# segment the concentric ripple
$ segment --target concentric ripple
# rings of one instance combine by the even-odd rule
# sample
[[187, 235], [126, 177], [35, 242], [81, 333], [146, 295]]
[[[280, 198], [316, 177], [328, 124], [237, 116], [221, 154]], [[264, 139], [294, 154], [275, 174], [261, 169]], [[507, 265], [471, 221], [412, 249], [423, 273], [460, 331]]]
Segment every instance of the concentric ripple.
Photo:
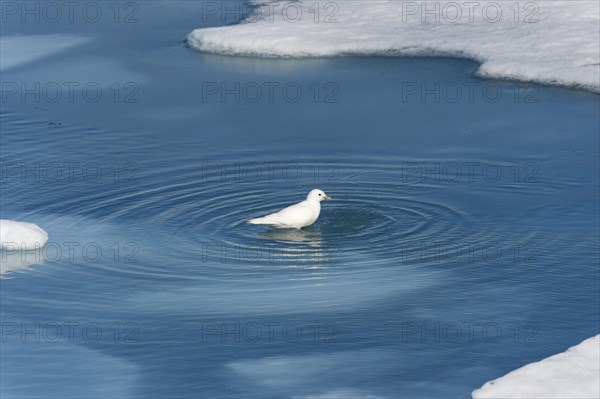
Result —
[[[101, 263], [92, 266], [122, 273], [188, 279], [219, 279], [219, 272], [254, 273], [281, 268], [307, 270], [346, 271], [371, 267], [409, 267], [429, 265], [438, 245], [457, 248], [511, 238], [514, 233], [487, 219], [485, 208], [474, 214], [482, 204], [478, 199], [491, 192], [496, 196], [517, 190], [521, 193], [552, 189], [564, 183], [557, 180], [535, 184], [507, 181], [494, 183], [424, 177], [422, 181], [398, 172], [401, 166], [425, 161], [392, 156], [380, 157], [365, 155], [352, 160], [288, 159], [284, 162], [277, 159], [277, 153], [259, 153], [244, 151], [213, 155], [210, 159], [199, 159], [195, 151], [187, 149], [185, 143], [157, 158], [148, 156], [158, 152], [159, 143], [146, 139], [126, 161], [136, 165], [136, 173], [131, 180], [119, 181], [109, 178], [100, 180], [67, 182], [36, 182], [35, 188], [39, 195], [32, 197], [20, 186], [21, 182], [8, 179], [3, 185], [3, 193], [10, 193], [10, 208], [36, 209], [37, 216], [26, 212], [16, 215], [51, 221], [68, 212], [70, 240], [78, 235], [94, 239], [94, 231], [110, 231], [104, 241], [135, 242], [139, 247], [140, 262], [128, 265]], [[315, 225], [301, 230], [281, 230], [247, 224], [247, 220], [273, 212], [302, 200], [312, 188], [321, 188], [336, 199], [322, 203], [321, 216]], [[29, 158], [21, 145], [3, 155], [3, 161], [17, 163]], [[82, 135], [81, 128], [63, 126], [59, 132], [64, 141]], [[14, 130], [34, 128], [19, 125], [18, 118], [4, 114], [2, 120]], [[101, 147], [110, 145], [105, 136], [90, 132], [89, 136]], [[462, 160], [429, 159], [429, 164], [460, 165]], [[57, 225], [50, 233], [56, 240], [66, 237]], [[73, 156], [70, 162], [89, 162], [83, 154]], [[112, 154], [105, 163], [111, 166], [115, 159]], [[479, 158], [481, 164], [493, 164]], [[217, 159], [228, 159], [226, 164]]]
[[[186, 170], [179, 170], [175, 179], [154, 175], [142, 180], [136, 191], [120, 198], [139, 199], [130, 202], [118, 212], [118, 218], [137, 218], [139, 212], [147, 216], [149, 211], [154, 211], [153, 223], [176, 230], [177, 239], [164, 239], [160, 242], [164, 249], [183, 259], [212, 259], [225, 268], [242, 264], [261, 268], [302, 266], [306, 268], [342, 264], [346, 267], [363, 267], [371, 265], [394, 265], [411, 263], [424, 243], [460, 235], [465, 223], [465, 215], [449, 206], [435, 201], [420, 193], [420, 187], [381, 182], [382, 173], [390, 173], [377, 164], [371, 167], [367, 161], [355, 165], [336, 163], [339, 173], [335, 180], [318, 182], [228, 181], [221, 176], [206, 177], [202, 172], [202, 165], [191, 159]], [[335, 197], [334, 201], [322, 203], [321, 216], [315, 225], [302, 230], [274, 229], [268, 227], [248, 225], [246, 220], [273, 212], [303, 199], [307, 192], [314, 187], [321, 187]], [[380, 179], [373, 179], [374, 172]]]

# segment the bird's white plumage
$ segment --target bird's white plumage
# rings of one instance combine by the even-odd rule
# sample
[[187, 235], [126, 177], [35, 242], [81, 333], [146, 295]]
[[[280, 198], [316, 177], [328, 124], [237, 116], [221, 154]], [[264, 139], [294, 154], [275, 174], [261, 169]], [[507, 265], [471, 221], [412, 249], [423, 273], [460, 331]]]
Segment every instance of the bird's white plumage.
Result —
[[248, 223], [255, 224], [269, 225], [278, 228], [294, 228], [298, 229], [312, 225], [319, 217], [321, 208], [320, 204], [321, 200], [332, 199], [321, 190], [315, 189], [310, 192], [305, 200], [296, 204], [290, 206], [279, 211], [260, 218], [255, 218], [248, 221]]

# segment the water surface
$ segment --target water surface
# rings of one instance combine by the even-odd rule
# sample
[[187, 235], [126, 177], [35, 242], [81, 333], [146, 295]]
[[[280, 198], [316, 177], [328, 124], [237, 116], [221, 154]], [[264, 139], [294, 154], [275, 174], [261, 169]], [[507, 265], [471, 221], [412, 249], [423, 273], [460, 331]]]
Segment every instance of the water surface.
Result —
[[[547, 357], [598, 333], [599, 147], [599, 96], [561, 88], [478, 79], [473, 61], [441, 58], [349, 57], [299, 60], [261, 59], [200, 54], [186, 47], [182, 40], [193, 27], [223, 24], [219, 18], [200, 19], [202, 3], [148, 2], [140, 5], [139, 23], [3, 24], [2, 35], [58, 33], [86, 38], [86, 42], [2, 71], [2, 82], [51, 89], [51, 83], [80, 82], [72, 101], [66, 96], [55, 102], [20, 93], [2, 98], [2, 154], [1, 218], [34, 221], [50, 233], [50, 246], [40, 254], [5, 256], [1, 284], [3, 397], [303, 397], [309, 395], [397, 397], [468, 397], [473, 389], [522, 365]], [[247, 225], [245, 221], [302, 199], [310, 189], [319, 187], [337, 199], [324, 204], [319, 222], [304, 231], [282, 231]], [[102, 98], [94, 103], [79, 90], [92, 82], [102, 89]]]

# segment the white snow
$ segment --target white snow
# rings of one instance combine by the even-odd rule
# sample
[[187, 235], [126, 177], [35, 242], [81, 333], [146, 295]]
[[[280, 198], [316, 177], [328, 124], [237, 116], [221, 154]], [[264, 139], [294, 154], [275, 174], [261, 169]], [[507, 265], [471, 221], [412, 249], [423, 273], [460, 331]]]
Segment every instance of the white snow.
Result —
[[511, 372], [496, 380], [488, 382], [472, 393], [473, 399], [490, 398], [542, 398], [546, 399], [555, 398], [600, 398], [600, 334], [584, 341], [578, 345], [570, 348], [565, 352], [550, 357], [538, 362], [532, 363]]
[[483, 76], [565, 85], [600, 91], [600, 18], [598, 1], [558, 1], [552, 0], [509, 2], [481, 1], [475, 2], [371, 0], [367, 1], [326, 1], [301, 0], [257, 3], [255, 12], [237, 25], [198, 29], [188, 35], [188, 44], [202, 51], [229, 54], [281, 57], [330, 56], [351, 54], [416, 55], [443, 55], [472, 58], [480, 62], [479, 74]]
[[43, 247], [46, 243], [48, 239], [48, 234], [41, 228], [38, 225], [31, 223], [0, 219], [0, 247], [5, 250], [16, 251], [34, 250]]

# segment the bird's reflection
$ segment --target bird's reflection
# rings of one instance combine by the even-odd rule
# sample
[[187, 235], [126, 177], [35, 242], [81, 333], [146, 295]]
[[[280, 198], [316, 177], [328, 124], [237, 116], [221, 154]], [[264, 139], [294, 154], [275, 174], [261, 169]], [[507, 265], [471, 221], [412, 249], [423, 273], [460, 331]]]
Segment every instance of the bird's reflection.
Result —
[[306, 229], [273, 229], [262, 233], [261, 235], [265, 238], [288, 244], [305, 244], [317, 248], [323, 246], [324, 242], [320, 230], [315, 228], [310, 228]]
[[289, 261], [293, 262], [297, 265], [301, 263], [303, 268], [319, 268], [323, 266], [325, 262], [329, 261], [336, 252], [333, 248], [328, 245], [321, 232], [318, 228], [311, 227], [304, 229], [274, 229], [261, 233], [261, 237], [279, 244], [275, 253], [275, 258], [280, 261]]

